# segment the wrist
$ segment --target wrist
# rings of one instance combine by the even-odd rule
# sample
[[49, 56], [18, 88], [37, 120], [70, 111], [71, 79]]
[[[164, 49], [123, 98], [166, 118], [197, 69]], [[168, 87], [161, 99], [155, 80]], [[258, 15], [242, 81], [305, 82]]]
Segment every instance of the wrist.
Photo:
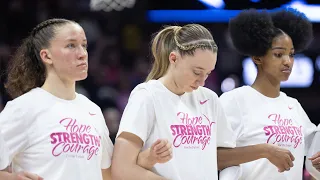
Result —
[[150, 149], [149, 147], [148, 152], [146, 160], [146, 163], [149, 170], [153, 168], [153, 167], [157, 162], [157, 161], [151, 154]]
[[150, 148], [140, 153], [139, 156], [137, 164], [142, 167], [148, 170], [151, 170], [156, 163], [156, 160], [153, 158], [152, 157]]
[[260, 153], [260, 158], [267, 158], [268, 160], [270, 153], [270, 145], [266, 143], [262, 144], [259, 144], [259, 146], [258, 144]]

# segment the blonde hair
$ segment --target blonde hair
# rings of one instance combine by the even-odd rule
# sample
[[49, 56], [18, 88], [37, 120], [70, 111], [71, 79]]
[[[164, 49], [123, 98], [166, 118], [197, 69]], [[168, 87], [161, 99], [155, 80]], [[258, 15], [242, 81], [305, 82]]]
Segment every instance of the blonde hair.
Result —
[[169, 55], [172, 51], [177, 50], [182, 56], [187, 55], [193, 56], [196, 49], [210, 50], [213, 52], [217, 52], [218, 48], [210, 32], [204, 27], [198, 24], [189, 24], [182, 27], [180, 26], [169, 26], [165, 27], [157, 33], [153, 39], [151, 48], [154, 60], [152, 68], [146, 79], [148, 81], [154, 79], [158, 79], [164, 75], [167, 71], [169, 67]]

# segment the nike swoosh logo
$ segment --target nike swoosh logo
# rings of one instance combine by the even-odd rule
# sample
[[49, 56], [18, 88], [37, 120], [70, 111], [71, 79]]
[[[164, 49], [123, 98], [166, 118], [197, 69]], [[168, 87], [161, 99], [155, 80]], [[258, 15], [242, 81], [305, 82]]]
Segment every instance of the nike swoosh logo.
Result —
[[209, 99], [202, 101], [200, 101], [201, 106], [202, 105], [205, 104]]

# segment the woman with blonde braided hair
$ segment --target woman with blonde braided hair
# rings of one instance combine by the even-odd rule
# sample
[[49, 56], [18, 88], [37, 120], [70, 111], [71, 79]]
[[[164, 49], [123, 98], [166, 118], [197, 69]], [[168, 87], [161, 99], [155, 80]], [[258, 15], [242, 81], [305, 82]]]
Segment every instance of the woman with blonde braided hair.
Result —
[[[132, 91], [122, 117], [115, 145], [112, 164], [112, 175], [113, 179], [159, 180], [163, 179], [180, 180], [217, 180], [217, 146], [224, 147], [231, 147], [235, 146], [230, 126], [228, 125], [217, 96], [213, 91], [203, 87], [208, 76], [215, 68], [218, 48], [210, 32], [203, 26], [196, 24], [190, 24], [183, 26], [167, 26], [157, 33], [152, 42], [152, 51], [154, 59], [153, 66], [145, 82], [140, 84]], [[138, 167], [136, 159], [140, 151], [146, 149], [156, 138], [167, 139], [172, 146], [173, 151], [172, 158], [169, 162], [160, 162], [156, 164], [150, 164], [150, 168], [146, 169]], [[171, 156], [163, 152], [162, 157]], [[158, 149], [159, 154], [164, 150]]]
[[[8, 79], [5, 87], [14, 100], [9, 101], [0, 115], [0, 127], [5, 142], [8, 147], [8, 159], [0, 158], [1, 170], [10, 163], [14, 172], [26, 171], [35, 173], [47, 180], [111, 180], [111, 160], [113, 145], [109, 137], [109, 132], [100, 108], [83, 95], [76, 93], [75, 88], [76, 82], [87, 78], [88, 63], [87, 42], [85, 32], [79, 24], [73, 21], [64, 19], [49, 19], [36, 26], [18, 49], [10, 63], [8, 70]], [[139, 154], [139, 165], [148, 168], [149, 164], [161, 160], [154, 151], [147, 150]], [[164, 140], [156, 140], [151, 149], [155, 147], [164, 147], [165, 151], [170, 151]], [[0, 144], [3, 149], [4, 144]], [[164, 161], [171, 158], [167, 157]]]

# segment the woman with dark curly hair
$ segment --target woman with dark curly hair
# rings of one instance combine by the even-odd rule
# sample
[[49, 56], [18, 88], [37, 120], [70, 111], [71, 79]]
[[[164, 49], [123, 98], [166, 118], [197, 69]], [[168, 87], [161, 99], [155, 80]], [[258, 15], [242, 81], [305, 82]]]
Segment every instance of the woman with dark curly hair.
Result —
[[[223, 94], [220, 99], [225, 111], [227, 118], [231, 124], [237, 138], [236, 144], [238, 148], [232, 149], [220, 148], [218, 152], [218, 156], [220, 160], [221, 169], [226, 167], [240, 165], [241, 174], [238, 179], [249, 180], [263, 180], [267, 179], [278, 180], [301, 180], [303, 167], [304, 157], [311, 143], [316, 127], [310, 120], [298, 101], [291, 97], [280, 91], [280, 83], [288, 80], [294, 63], [294, 53], [303, 51], [311, 42], [313, 36], [312, 25], [308, 20], [303, 13], [292, 9], [280, 9], [270, 12], [251, 9], [243, 11], [229, 22], [229, 30], [234, 47], [241, 53], [251, 57], [257, 68], [258, 72], [257, 76], [254, 82], [251, 86], [244, 86]], [[227, 174], [229, 168], [222, 171], [222, 174]]]

